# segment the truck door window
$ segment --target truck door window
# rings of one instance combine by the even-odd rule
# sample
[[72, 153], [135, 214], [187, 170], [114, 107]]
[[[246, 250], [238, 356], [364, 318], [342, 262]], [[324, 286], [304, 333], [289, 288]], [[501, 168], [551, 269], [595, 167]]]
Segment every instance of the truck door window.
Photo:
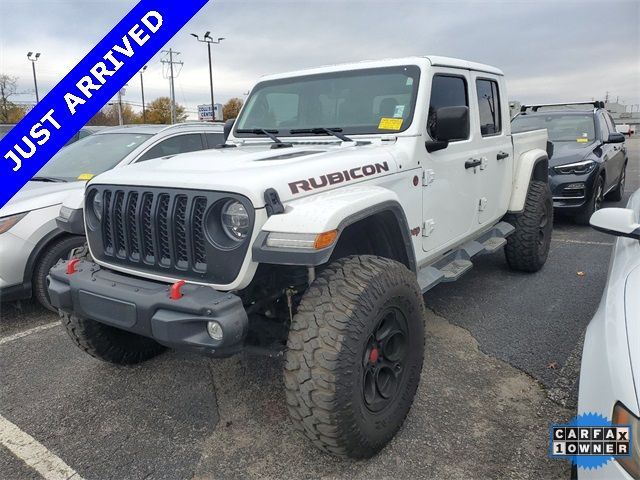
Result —
[[442, 107], [461, 106], [468, 106], [467, 84], [463, 77], [450, 75], [438, 74], [433, 77], [427, 125], [428, 134], [435, 140], [436, 114], [437, 109]]
[[139, 162], [171, 155], [175, 155], [180, 153], [184, 153], [201, 150], [204, 148], [201, 135], [198, 133], [194, 134], [188, 134], [175, 136], [162, 141], [146, 152], [138, 161]]
[[205, 134], [208, 146], [210, 149], [222, 144], [225, 143], [224, 136], [222, 133], [207, 133]]
[[476, 83], [477, 94], [479, 109], [480, 128], [482, 137], [501, 134], [501, 116], [499, 92], [498, 85], [496, 81], [485, 79], [477, 79]]

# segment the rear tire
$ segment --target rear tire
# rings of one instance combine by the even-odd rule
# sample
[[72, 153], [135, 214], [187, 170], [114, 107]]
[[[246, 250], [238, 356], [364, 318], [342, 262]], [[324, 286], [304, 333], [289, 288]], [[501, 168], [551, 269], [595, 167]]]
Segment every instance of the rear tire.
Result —
[[67, 259], [73, 249], [80, 247], [85, 244], [86, 240], [84, 236], [65, 236], [54, 241], [45, 247], [45, 251], [40, 256], [33, 272], [33, 293], [38, 302], [44, 307], [55, 312], [58, 311], [51, 305], [48, 292], [47, 277], [51, 268], [61, 259]]
[[594, 186], [593, 193], [587, 205], [583, 211], [575, 216], [573, 220], [582, 225], [589, 225], [589, 221], [594, 212], [600, 209], [604, 198], [604, 178], [600, 175], [599, 175]]
[[615, 189], [610, 192], [606, 195], [606, 199], [617, 202], [623, 199], [626, 180], [626, 169], [627, 165], [625, 164], [619, 178], [618, 183]]
[[106, 362], [118, 365], [134, 365], [150, 359], [164, 352], [166, 348], [151, 339], [115, 328], [98, 322], [94, 320], [82, 318], [72, 314], [62, 313], [61, 321], [68, 334], [78, 347], [93, 357]]
[[507, 214], [504, 219], [515, 227], [515, 231], [507, 239], [507, 244], [505, 248], [505, 255], [509, 267], [514, 270], [526, 272], [537, 272], [543, 267], [547, 259], [549, 251], [553, 226], [553, 203], [548, 183], [541, 181], [531, 181], [522, 213], [515, 214]]
[[369, 458], [381, 450], [395, 435], [407, 416], [420, 380], [424, 351], [424, 303], [415, 275], [400, 263], [384, 258], [372, 256], [351, 256], [333, 262], [323, 271], [305, 293], [294, 316], [289, 335], [284, 375], [288, 408], [294, 426], [322, 450], [336, 455], [354, 458]]

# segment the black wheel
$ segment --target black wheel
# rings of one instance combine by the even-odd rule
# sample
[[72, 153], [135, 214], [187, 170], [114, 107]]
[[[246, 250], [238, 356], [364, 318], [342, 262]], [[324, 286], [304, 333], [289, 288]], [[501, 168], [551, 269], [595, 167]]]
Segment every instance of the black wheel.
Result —
[[46, 246], [44, 251], [38, 260], [34, 269], [32, 281], [33, 285], [33, 293], [38, 302], [46, 308], [52, 311], [58, 311], [51, 305], [49, 297], [46, 278], [49, 274], [49, 270], [61, 259], [68, 259], [72, 250], [82, 246], [86, 241], [85, 237], [81, 236], [66, 236], [53, 241], [51, 244]]
[[409, 411], [419, 382], [424, 352], [424, 302], [414, 274], [398, 262], [374, 256], [352, 256], [335, 261], [326, 268], [304, 294], [290, 328], [284, 375], [289, 412], [295, 427], [321, 449], [332, 454], [357, 458], [368, 458], [380, 451], [393, 437], [401, 426]]
[[553, 224], [553, 206], [551, 194], [548, 183], [540, 181], [532, 181], [529, 186], [523, 212], [516, 214], [508, 214], [504, 219], [515, 227], [515, 232], [508, 237], [505, 252], [506, 259], [510, 269], [527, 272], [538, 272], [546, 262], [549, 253]]
[[119, 365], [133, 365], [151, 359], [167, 349], [151, 339], [128, 332], [88, 319], [64, 313], [60, 316], [62, 323], [70, 337], [78, 347], [93, 357], [106, 362]]
[[604, 179], [602, 176], [598, 176], [595, 183], [592, 196], [587, 203], [587, 204], [583, 211], [575, 216], [574, 219], [577, 223], [584, 225], [589, 225], [589, 220], [593, 213], [601, 208], [604, 198]]
[[626, 164], [625, 164], [620, 175], [616, 188], [607, 194], [606, 197], [607, 200], [616, 201], [620, 201], [623, 199], [624, 191], [626, 180]]

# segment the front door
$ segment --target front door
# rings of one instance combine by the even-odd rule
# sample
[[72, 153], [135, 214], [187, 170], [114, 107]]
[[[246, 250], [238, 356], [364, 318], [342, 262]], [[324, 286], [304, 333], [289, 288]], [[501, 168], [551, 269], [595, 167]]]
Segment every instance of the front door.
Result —
[[[429, 153], [424, 149], [423, 215], [424, 219], [422, 232], [423, 238], [423, 250], [428, 251], [444, 248], [450, 244], [454, 244], [477, 228], [478, 176], [476, 168], [465, 168], [465, 163], [474, 157], [474, 143], [475, 139], [473, 115], [470, 115], [471, 126], [468, 138], [451, 141], [445, 149]], [[435, 141], [435, 112], [438, 108], [453, 106], [469, 106], [469, 91], [470, 75], [468, 71], [459, 69], [434, 68], [434, 74], [432, 78], [429, 111], [425, 139]]]

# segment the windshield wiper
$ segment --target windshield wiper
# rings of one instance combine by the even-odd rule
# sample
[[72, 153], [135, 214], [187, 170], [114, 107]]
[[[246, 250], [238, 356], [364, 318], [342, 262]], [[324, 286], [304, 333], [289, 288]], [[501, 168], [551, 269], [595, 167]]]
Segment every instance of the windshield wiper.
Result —
[[275, 143], [271, 148], [284, 148], [294, 146], [290, 143], [286, 143], [279, 139], [275, 134], [279, 133], [279, 130], [271, 130], [256, 128], [258, 129], [238, 129], [236, 133], [249, 133], [257, 135], [265, 135], [271, 139]]
[[318, 127], [313, 128], [297, 129], [290, 130], [290, 134], [326, 134], [337, 138], [345, 142], [353, 142], [353, 140], [346, 136], [341, 133], [344, 129], [336, 127], [334, 128]]
[[45, 176], [35, 176], [31, 178], [31, 181], [52, 182], [53, 183], [67, 183], [67, 180], [61, 179], [61, 178]]

